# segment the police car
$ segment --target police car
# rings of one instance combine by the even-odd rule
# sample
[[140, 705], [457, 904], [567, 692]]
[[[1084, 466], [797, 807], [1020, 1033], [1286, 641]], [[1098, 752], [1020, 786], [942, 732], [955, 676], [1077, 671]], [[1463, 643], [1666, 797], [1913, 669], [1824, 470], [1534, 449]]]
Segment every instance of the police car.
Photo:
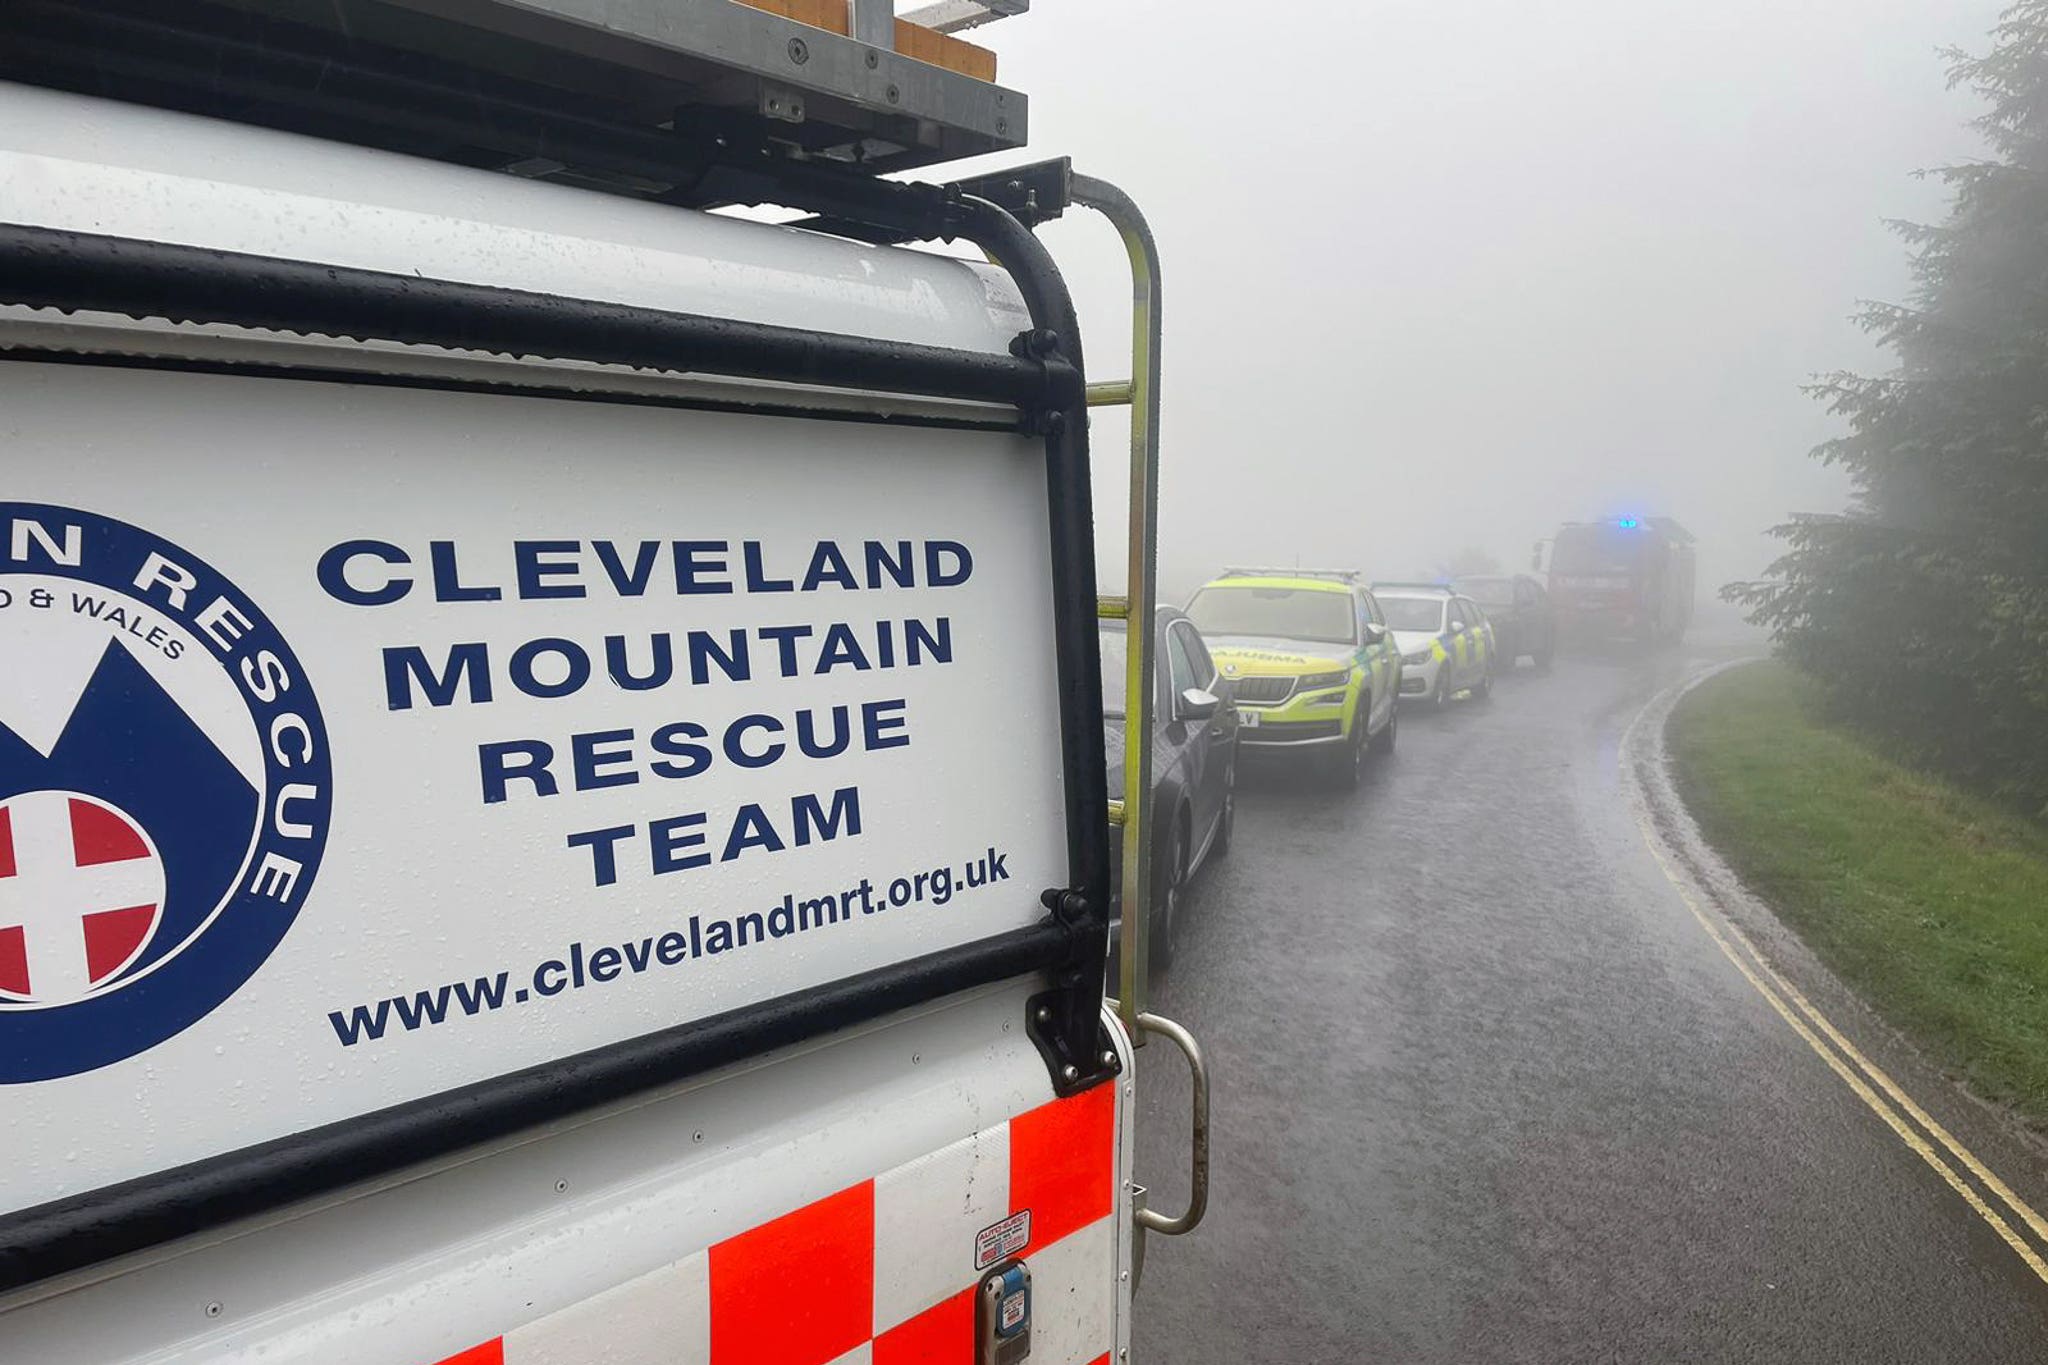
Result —
[[1401, 696], [1443, 708], [1456, 695], [1468, 691], [1478, 698], [1489, 696], [1499, 657], [1492, 625], [1475, 601], [1440, 584], [1376, 583], [1373, 588], [1388, 621], [1403, 664]]
[[1403, 666], [1378, 602], [1355, 572], [1335, 570], [1237, 568], [1208, 584], [1191, 599], [1187, 611], [1209, 645], [1238, 706], [1240, 745], [1248, 749], [1296, 750], [1318, 759], [1341, 786], [1355, 786], [1368, 753], [1391, 753], [1396, 743], [1396, 702], [1401, 686]]

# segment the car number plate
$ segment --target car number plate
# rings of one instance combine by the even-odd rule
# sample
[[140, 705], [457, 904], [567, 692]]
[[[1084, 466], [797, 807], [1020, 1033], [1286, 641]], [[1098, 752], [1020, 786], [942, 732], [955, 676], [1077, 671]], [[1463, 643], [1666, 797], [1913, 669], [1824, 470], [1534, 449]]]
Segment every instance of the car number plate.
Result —
[[1259, 713], [1249, 709], [1239, 709], [1239, 722], [1242, 727], [1249, 728], [1258, 728], [1260, 721]]

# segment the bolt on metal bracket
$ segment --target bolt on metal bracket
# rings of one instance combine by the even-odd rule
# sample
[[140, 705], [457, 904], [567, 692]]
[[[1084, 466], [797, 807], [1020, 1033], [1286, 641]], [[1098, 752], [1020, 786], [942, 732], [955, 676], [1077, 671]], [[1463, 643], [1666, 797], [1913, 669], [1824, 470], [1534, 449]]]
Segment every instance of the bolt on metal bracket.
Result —
[[1064, 1099], [1119, 1075], [1122, 1069], [1120, 1053], [1099, 1013], [1099, 997], [1087, 1003], [1085, 1029], [1077, 1028], [1076, 992], [1057, 990], [1038, 993], [1026, 1001], [1026, 1032], [1046, 1062], [1055, 1094]]

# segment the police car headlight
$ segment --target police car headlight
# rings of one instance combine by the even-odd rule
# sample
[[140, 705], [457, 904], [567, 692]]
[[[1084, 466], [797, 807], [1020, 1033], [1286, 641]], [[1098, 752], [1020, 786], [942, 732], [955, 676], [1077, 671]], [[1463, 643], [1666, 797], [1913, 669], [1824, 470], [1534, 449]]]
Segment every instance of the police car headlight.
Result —
[[1350, 675], [1347, 669], [1302, 676], [1299, 680], [1298, 690], [1304, 692], [1325, 688], [1345, 686], [1349, 681]]
[[1426, 665], [1432, 661], [1433, 655], [1432, 651], [1425, 650], [1420, 652], [1404, 655], [1403, 660], [1404, 664], [1418, 666]]

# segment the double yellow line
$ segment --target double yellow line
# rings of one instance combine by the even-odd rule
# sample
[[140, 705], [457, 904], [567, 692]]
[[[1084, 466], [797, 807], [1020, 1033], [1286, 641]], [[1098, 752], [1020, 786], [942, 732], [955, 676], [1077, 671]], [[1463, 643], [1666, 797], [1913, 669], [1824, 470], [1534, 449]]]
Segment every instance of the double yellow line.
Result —
[[[1963, 1177], [1965, 1171], [2017, 1218], [2043, 1246], [2048, 1246], [2048, 1221], [1910, 1096], [1891, 1076], [1856, 1047], [1796, 986], [1774, 968], [1738, 925], [1700, 902], [1691, 881], [1674, 867], [1650, 816], [1646, 795], [1638, 790], [1633, 810], [1643, 839], [1666, 878], [1716, 946], [1789, 1026], [1897, 1136], [1916, 1153], [2000, 1236], [2044, 1283], [2048, 1283], [2048, 1260], [1979, 1189]], [[1634, 733], [1650, 713], [1666, 714], [1675, 698], [1719, 669], [1712, 669], [1667, 692], [1644, 709], [1624, 734], [1620, 748], [1624, 779], [1634, 783]]]

